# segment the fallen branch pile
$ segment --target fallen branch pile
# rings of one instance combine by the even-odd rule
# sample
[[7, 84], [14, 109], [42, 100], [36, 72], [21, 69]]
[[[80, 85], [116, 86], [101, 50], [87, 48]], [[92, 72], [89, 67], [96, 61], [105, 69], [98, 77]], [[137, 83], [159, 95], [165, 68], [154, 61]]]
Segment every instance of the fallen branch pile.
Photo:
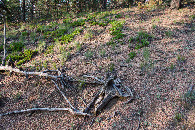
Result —
[[[71, 82], [81, 82], [81, 80], [76, 80], [64, 74], [59, 70], [48, 70], [40, 72], [28, 72], [8, 66], [0, 66], [0, 71], [8, 71], [11, 73], [19, 73], [25, 75], [28, 79], [28, 75], [36, 75], [41, 77], [45, 77], [52, 81], [58, 90], [64, 98], [69, 105], [70, 108], [35, 108], [24, 110], [14, 111], [0, 114], [0, 118], [2, 116], [26, 112], [43, 111], [69, 111], [71, 114], [76, 115], [86, 116], [90, 116], [92, 115], [90, 112], [91, 108], [95, 108], [93, 113], [95, 115], [102, 111], [105, 106], [114, 98], [124, 98], [131, 97], [130, 101], [133, 97], [134, 97], [132, 91], [127, 87], [122, 85], [122, 84], [119, 78], [109, 78], [105, 81], [93, 76], [90, 76], [84, 75], [85, 78], [91, 78], [95, 80], [96, 81], [90, 82], [83, 80], [82, 82], [89, 84], [95, 84], [102, 85], [101, 89], [95, 96], [83, 111], [81, 111], [75, 108], [69, 101], [65, 94], [67, 92], [63, 92], [62, 89], [64, 90], [65, 87]], [[52, 72], [56, 72], [56, 74], [49, 74]]]

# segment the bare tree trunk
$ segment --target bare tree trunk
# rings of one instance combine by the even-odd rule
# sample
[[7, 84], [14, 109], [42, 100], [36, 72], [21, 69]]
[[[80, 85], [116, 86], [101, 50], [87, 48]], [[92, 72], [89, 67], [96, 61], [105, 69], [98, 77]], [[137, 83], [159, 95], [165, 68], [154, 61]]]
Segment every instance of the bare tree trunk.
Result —
[[31, 20], [35, 19], [34, 18], [34, 0], [31, 0], [31, 6], [30, 10], [31, 14]]
[[4, 14], [4, 55], [2, 63], [3, 66], [5, 66], [6, 56], [6, 16]]
[[25, 12], [26, 14], [25, 5], [25, 0], [23, 0], [22, 5], [23, 5], [22, 9], [23, 13], [23, 20], [25, 23]]
[[173, 9], [179, 9], [181, 6], [181, 0], [172, 0], [171, 3], [171, 4], [170, 8]]

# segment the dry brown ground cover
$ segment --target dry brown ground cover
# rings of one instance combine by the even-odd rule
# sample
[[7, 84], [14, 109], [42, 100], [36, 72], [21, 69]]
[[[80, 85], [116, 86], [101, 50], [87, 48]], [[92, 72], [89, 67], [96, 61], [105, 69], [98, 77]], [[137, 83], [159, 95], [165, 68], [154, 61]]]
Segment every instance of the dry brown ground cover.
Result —
[[[92, 26], [90, 29], [94, 35], [89, 39], [83, 38], [86, 30], [80, 35], [75, 38], [75, 40], [83, 43], [81, 51], [76, 53], [72, 50], [70, 58], [63, 64], [66, 69], [66, 74], [72, 77], [82, 77], [82, 75], [92, 75], [98, 77], [105, 77], [108, 70], [114, 70], [125, 85], [132, 89], [137, 98], [129, 103], [125, 103], [128, 99], [117, 99], [112, 101], [99, 115], [90, 117], [83, 117], [73, 116], [66, 112], [36, 112], [32, 115], [26, 114], [19, 114], [0, 117], [0, 129], [137, 129], [138, 127], [141, 129], [193, 129], [195, 125], [195, 113], [193, 96], [187, 96], [186, 94], [194, 85], [195, 48], [194, 47], [195, 43], [194, 20], [190, 16], [195, 15], [195, 10], [191, 8], [185, 8], [178, 10], [171, 10], [167, 9], [161, 10], [149, 11], [133, 8], [120, 10], [122, 16], [121, 20], [126, 20], [122, 31], [126, 36], [115, 46], [109, 46], [105, 44], [110, 41], [111, 37], [109, 33], [109, 26], [104, 27]], [[52, 82], [44, 78], [30, 76], [28, 81], [24, 76], [15, 73], [10, 76], [6, 72], [0, 74], [0, 90], [1, 94], [0, 103], [0, 113], [36, 107], [62, 107], [67, 106], [63, 98], [57, 90]], [[66, 90], [66, 94], [69, 99], [78, 109], [82, 110], [86, 106], [101, 87], [97, 85], [89, 85], [81, 86], [77, 85], [77, 87], [69, 86]], [[138, 31], [145, 31], [154, 36], [147, 49], [140, 49], [136, 50], [130, 47], [129, 38], [137, 35]], [[44, 60], [48, 58], [57, 64], [58, 67], [61, 63], [56, 52], [52, 54], [35, 56], [30, 62], [25, 64], [26, 67], [34, 61]], [[131, 51], [134, 51], [138, 54], [128, 63], [126, 62], [128, 55]], [[93, 56], [86, 58], [86, 52], [90, 50]], [[142, 53], [149, 53], [147, 62]], [[105, 54], [102, 54], [101, 50], [105, 50]], [[190, 92], [194, 95], [194, 89]], [[152, 65], [147, 66], [145, 62]], [[55, 52], [59, 48], [54, 48]]]

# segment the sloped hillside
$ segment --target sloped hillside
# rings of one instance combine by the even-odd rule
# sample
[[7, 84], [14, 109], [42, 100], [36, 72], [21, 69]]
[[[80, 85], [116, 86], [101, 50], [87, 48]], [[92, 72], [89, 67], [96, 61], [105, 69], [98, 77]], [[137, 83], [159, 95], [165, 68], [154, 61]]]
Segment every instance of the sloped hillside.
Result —
[[[133, 7], [133, 8], [83, 14], [79, 16], [75, 15], [68, 15], [58, 21], [47, 20], [31, 24], [27, 23], [15, 24], [8, 25], [8, 43], [7, 47], [8, 53], [7, 59], [12, 58], [16, 67], [26, 71], [36, 71], [40, 72], [46, 70], [62, 70], [67, 75], [81, 81], [84, 79], [84, 75], [94, 76], [105, 81], [110, 76], [117, 76], [123, 84], [132, 90], [135, 99], [128, 102], [129, 98], [120, 99], [120, 98], [113, 99], [97, 116], [84, 117], [80, 116], [73, 116], [68, 112], [37, 112], [29, 114], [27, 113], [4, 116], [0, 117], [0, 128], [3, 129], [109, 129], [193, 129], [195, 124], [195, 113], [194, 104], [195, 94], [194, 85], [195, 47], [194, 17], [195, 9], [188, 7], [178, 10], [161, 9], [152, 11]], [[35, 76], [26, 77], [22, 75], [15, 73], [11, 75], [7, 72], [0, 72], [0, 113], [37, 107], [67, 107], [68, 105], [55, 87], [55, 84], [46, 78]], [[78, 82], [67, 86], [64, 90], [69, 101], [78, 109], [82, 111], [101, 88], [101, 85], [88, 84], [84, 82]], [[0, 30], [1, 43], [3, 43], [3, 25], [1, 25]], [[1, 58], [3, 54], [3, 46], [0, 46]]]

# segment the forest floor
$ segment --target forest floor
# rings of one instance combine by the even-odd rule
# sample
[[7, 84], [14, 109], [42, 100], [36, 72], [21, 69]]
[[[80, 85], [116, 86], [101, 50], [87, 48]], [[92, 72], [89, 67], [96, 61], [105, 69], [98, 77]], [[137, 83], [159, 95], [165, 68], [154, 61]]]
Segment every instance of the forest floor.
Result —
[[[114, 39], [110, 29], [115, 25], [109, 23], [107, 26], [93, 25], [86, 21], [81, 33], [74, 36], [73, 40], [65, 44], [60, 44], [47, 37], [40, 43], [40, 39], [33, 41], [32, 38], [36, 39], [38, 34], [32, 33], [34, 30], [26, 24], [20, 26], [10, 25], [8, 32], [8, 43], [11, 43], [19, 37], [18, 31], [23, 32], [27, 30], [30, 34], [24, 38], [25, 48], [32, 49], [38, 48], [38, 54], [34, 55], [31, 59], [22, 64], [22, 68], [27, 71], [40, 71], [46, 68], [51, 69], [64, 68], [67, 75], [81, 80], [83, 75], [92, 75], [104, 79], [109, 72], [116, 74], [121, 79], [122, 83], [132, 89], [136, 99], [129, 103], [124, 103], [129, 99], [113, 99], [97, 116], [85, 117], [72, 115], [68, 112], [36, 112], [31, 115], [25, 113], [3, 116], [0, 119], [0, 129], [134, 129], [193, 129], [195, 126], [195, 92], [194, 88], [195, 44], [195, 9], [187, 7], [177, 10], [162, 9], [149, 11], [133, 7], [129, 9], [123, 9], [111, 11], [113, 13], [115, 20], [119, 21], [123, 24], [121, 33], [125, 35], [118, 38]], [[29, 76], [27, 81], [25, 76], [15, 73], [10, 76], [8, 72], [0, 72], [0, 113], [37, 107], [66, 107], [67, 104], [52, 82], [46, 78], [41, 78], [37, 76]], [[65, 94], [73, 105], [81, 111], [90, 101], [101, 87], [101, 85], [84, 84], [80, 83], [66, 88]], [[58, 28], [62, 27], [63, 20], [56, 21]], [[0, 29], [1, 33], [0, 37], [3, 39], [3, 25]], [[143, 40], [150, 43], [142, 46]], [[102, 14], [109, 19], [109, 14]], [[41, 47], [45, 45], [52, 47], [52, 48]], [[17, 37], [11, 37], [12, 32]], [[50, 24], [45, 22], [45, 27]], [[141, 47], [137, 47], [140, 41]], [[10, 30], [14, 27], [16, 31]], [[43, 33], [39, 31], [39, 36]], [[19, 34], [25, 36], [25, 33]]]

